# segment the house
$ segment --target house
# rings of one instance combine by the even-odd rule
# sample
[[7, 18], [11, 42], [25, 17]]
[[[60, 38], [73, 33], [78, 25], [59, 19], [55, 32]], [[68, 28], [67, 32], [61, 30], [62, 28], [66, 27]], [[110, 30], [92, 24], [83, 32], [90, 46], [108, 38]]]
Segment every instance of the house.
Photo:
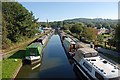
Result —
[[106, 33], [111, 33], [112, 31], [111, 30], [104, 27], [103, 27], [99, 29], [97, 29], [97, 33], [98, 35]]

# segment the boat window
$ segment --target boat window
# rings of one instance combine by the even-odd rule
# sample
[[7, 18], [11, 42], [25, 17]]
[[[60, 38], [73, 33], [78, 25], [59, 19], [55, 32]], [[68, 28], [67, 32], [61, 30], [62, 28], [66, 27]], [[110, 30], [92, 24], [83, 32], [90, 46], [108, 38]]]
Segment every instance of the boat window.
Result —
[[83, 56], [86, 57], [94, 57], [98, 55], [98, 53], [87, 53]]
[[98, 80], [104, 80], [103, 76], [101, 75], [97, 72], [95, 72], [95, 75]]
[[30, 55], [32, 56], [36, 56], [36, 49], [32, 48], [28, 50], [30, 50]]
[[91, 53], [93, 57], [98, 55], [98, 53], [96, 52], [92, 53]]
[[73, 45], [73, 49], [76, 49], [76, 47], [74, 43]]
[[91, 53], [87, 53], [83, 56], [86, 58], [87, 57], [91, 57]]
[[73, 45], [70, 45], [70, 50], [71, 52], [75, 52], [75, 48], [76, 50], [75, 46], [76, 48], [75, 44], [71, 44]]
[[86, 63], [84, 62], [83, 64], [85, 67], [86, 68], [91, 72], [92, 72], [92, 67], [91, 67]]

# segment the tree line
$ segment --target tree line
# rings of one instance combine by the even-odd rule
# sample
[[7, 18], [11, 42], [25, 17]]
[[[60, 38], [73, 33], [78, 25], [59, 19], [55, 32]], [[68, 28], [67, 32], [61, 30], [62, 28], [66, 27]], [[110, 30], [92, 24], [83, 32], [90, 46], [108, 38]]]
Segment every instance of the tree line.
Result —
[[[36, 20], [32, 12], [30, 12], [24, 7], [19, 3], [17, 2], [2, 2], [2, 34], [2, 49], [7, 48], [12, 44], [19, 42], [21, 42], [25, 39], [27, 38], [31, 38], [35, 36], [35, 32], [36, 33], [38, 32], [38, 28], [40, 25], [44, 27], [46, 27], [59, 28], [72, 33], [76, 34], [77, 36], [81, 36], [85, 38], [83, 39], [94, 40], [96, 37], [96, 33], [97, 33], [95, 29], [94, 28], [95, 26], [98, 30], [99, 29], [103, 27], [104, 27], [108, 29], [114, 29], [115, 31], [114, 40], [118, 43], [117, 45], [117, 49], [120, 49], [120, 27], [117, 21], [118, 20], [104, 19], [98, 18], [94, 19], [90, 19], [82, 18], [73, 19], [61, 21], [49, 22], [48, 26], [47, 24], [46, 26], [46, 22], [37, 22], [38, 20], [37, 18]], [[100, 41], [102, 41], [102, 36], [100, 35], [96, 38]]]
[[[119, 50], [120, 52], [120, 26], [118, 22], [118, 20], [105, 19], [99, 18], [93, 19], [79, 18], [77, 19], [73, 19], [61, 21], [49, 22], [49, 25], [54, 28], [59, 28], [67, 32], [68, 33], [72, 33], [73, 36], [73, 33], [76, 37], [80, 39], [81, 37], [86, 40], [92, 41], [96, 41], [100, 43], [104, 42], [104, 36], [102, 35], [97, 35], [97, 31], [96, 29], [104, 28], [103, 27], [109, 30], [114, 30], [112, 35], [111, 38], [112, 36], [111, 40], [109, 40], [107, 41], [112, 43], [111, 44], [115, 45], [118, 51]], [[45, 27], [45, 21], [42, 25]], [[95, 26], [96, 28], [95, 30]]]
[[21, 42], [27, 38], [31, 38], [34, 37], [34, 36], [37, 31], [38, 26], [39, 28], [39, 23], [36, 21], [39, 20], [34, 18], [36, 17], [34, 17], [32, 12], [30, 12], [24, 7], [19, 3], [17, 2], [2, 2], [2, 48], [5, 49], [7, 48], [12, 44], [19, 42]]

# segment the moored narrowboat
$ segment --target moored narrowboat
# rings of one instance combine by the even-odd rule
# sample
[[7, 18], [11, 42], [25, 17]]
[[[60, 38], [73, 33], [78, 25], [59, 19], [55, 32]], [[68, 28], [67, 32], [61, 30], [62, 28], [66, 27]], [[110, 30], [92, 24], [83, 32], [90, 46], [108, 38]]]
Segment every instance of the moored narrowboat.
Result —
[[30, 44], [26, 49], [25, 59], [30, 61], [31, 64], [33, 61], [40, 61], [42, 57], [42, 48], [43, 48], [41, 44], [37, 42]]
[[49, 38], [49, 35], [45, 35], [45, 36], [39, 38], [37, 41], [38, 42], [41, 44], [42, 44], [43, 48], [45, 46]]
[[88, 79], [95, 80], [120, 80], [120, 73], [119, 75], [120, 70], [118, 66], [105, 59], [100, 56], [99, 56], [97, 51], [91, 48], [81, 48], [77, 50], [75, 56], [73, 58], [75, 61], [75, 65]]
[[65, 49], [65, 50], [69, 55], [70, 56], [74, 56], [75, 54], [75, 52], [77, 48], [76, 44], [73, 40], [68, 37], [66, 37], [63, 41], [63, 45]]

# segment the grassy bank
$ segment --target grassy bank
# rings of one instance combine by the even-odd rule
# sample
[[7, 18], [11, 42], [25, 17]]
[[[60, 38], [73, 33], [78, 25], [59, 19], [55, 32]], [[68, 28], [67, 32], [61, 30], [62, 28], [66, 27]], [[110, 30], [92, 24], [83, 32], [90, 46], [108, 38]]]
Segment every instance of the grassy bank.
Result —
[[120, 64], [120, 57], [118, 55], [117, 57], [110, 54], [104, 53], [102, 53], [103, 55], [112, 60], [119, 64]]
[[8, 57], [3, 60], [2, 61], [2, 78], [11, 78], [15, 77], [16, 74], [18, 69], [22, 64], [22, 60], [24, 57], [26, 46], [22, 47], [24, 48], [20, 48], [20, 50], [19, 50], [14, 53], [15, 52], [11, 53], [12, 55]]
[[[21, 60], [19, 58], [17, 62], [14, 61], [14, 59], [5, 59], [7, 60], [3, 60], [3, 67], [2, 72], [2, 76], [3, 80], [5, 78], [12, 78], [15, 74], [16, 70], [21, 64]], [[7, 65], [7, 66], [6, 67], [6, 65]]]
[[9, 48], [5, 49], [2, 50], [3, 53], [8, 53], [10, 51], [20, 47], [24, 45], [28, 44], [36, 39], [42, 35], [38, 35], [40, 36], [37, 36], [33, 38], [29, 38], [21, 42], [17, 43], [15, 43], [15, 44], [10, 46]]
[[22, 64], [22, 60], [25, 56], [26, 50], [27, 45], [29, 44], [39, 37], [45, 35], [43, 34], [39, 36], [34, 38], [22, 43], [19, 45], [17, 47], [17, 44], [15, 49], [14, 47], [11, 51], [5, 50], [7, 51], [7, 55], [9, 56], [5, 56], [4, 60], [2, 60], [2, 78], [6, 80], [7, 79], [14, 78], [17, 74], [18, 70]]
[[29, 39], [19, 43], [15, 43], [17, 44], [11, 46], [10, 48], [2, 50], [3, 56], [4, 59], [4, 56], [7, 57], [11, 55], [11, 53], [14, 53], [20, 49], [20, 47], [26, 46], [38, 38], [50, 32], [51, 31], [49, 31], [45, 33], [37, 36], [33, 38]]

